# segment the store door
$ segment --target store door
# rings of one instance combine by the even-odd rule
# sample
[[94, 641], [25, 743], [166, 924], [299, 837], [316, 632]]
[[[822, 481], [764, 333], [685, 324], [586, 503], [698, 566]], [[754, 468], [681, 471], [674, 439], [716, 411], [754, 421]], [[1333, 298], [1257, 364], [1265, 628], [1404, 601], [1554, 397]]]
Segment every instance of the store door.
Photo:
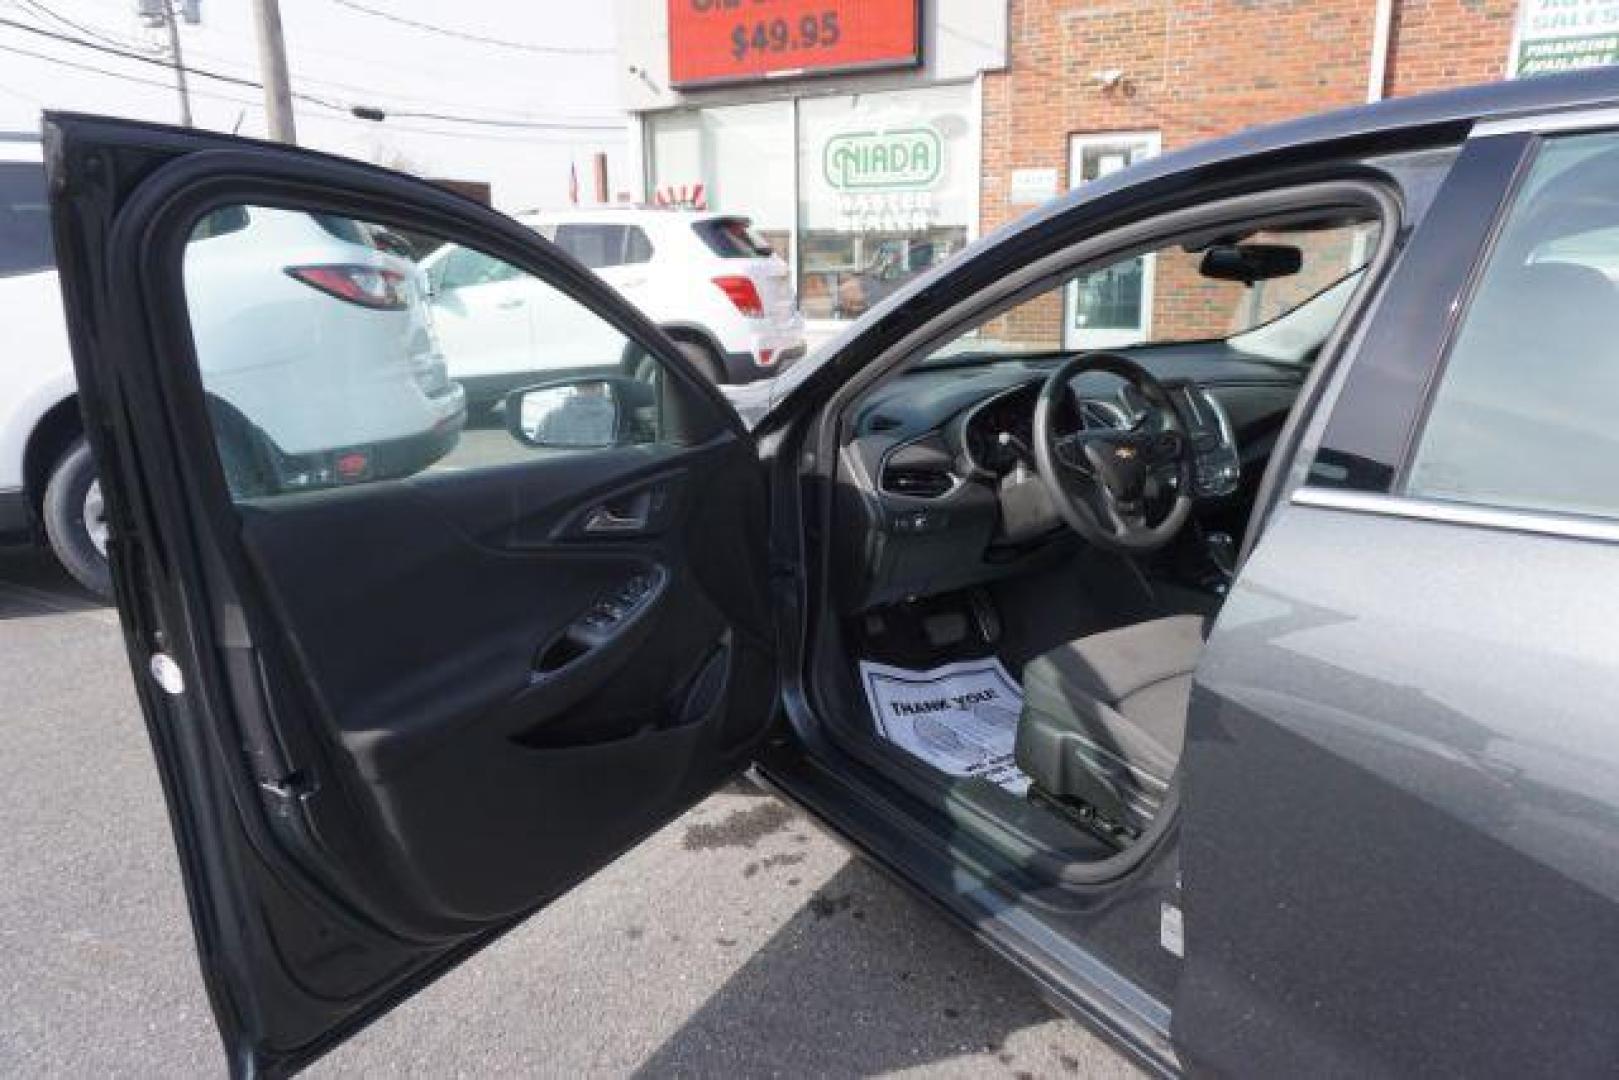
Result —
[[[1116, 347], [1142, 342], [1150, 336], [1153, 294], [1154, 257], [1145, 256], [1078, 277], [1065, 291], [1063, 346], [1068, 349], [1092, 349]], [[1159, 132], [1116, 132], [1070, 136], [1070, 186], [1076, 188], [1161, 152], [1161, 138]]]

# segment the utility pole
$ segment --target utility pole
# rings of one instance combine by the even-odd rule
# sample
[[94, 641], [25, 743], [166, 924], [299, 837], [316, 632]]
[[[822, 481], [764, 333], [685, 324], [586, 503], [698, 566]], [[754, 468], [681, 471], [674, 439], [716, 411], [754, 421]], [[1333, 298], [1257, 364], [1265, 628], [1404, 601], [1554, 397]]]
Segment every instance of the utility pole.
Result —
[[[169, 49], [175, 74], [176, 87], [179, 98], [181, 123], [188, 128], [194, 126], [176, 13], [171, 0], [138, 0], [137, 13], [143, 25], [149, 28], [163, 27], [167, 32]], [[194, 25], [200, 22], [200, 0], [180, 0], [181, 14], [187, 23]]]
[[269, 135], [272, 139], [290, 144], [296, 143], [290, 86], [278, 0], [253, 0], [261, 77], [264, 88]]
[[175, 75], [176, 87], [179, 96], [181, 124], [187, 128], [194, 126], [185, 69], [176, 17], [171, 5], [166, 2], [162, 5], [162, 14], [167, 31]]

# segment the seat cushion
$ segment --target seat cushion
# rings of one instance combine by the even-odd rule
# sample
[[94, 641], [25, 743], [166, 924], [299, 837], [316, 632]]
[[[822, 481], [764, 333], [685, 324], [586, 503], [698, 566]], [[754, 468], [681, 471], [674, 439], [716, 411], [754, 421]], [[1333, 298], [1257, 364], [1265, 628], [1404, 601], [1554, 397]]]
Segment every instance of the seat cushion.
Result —
[[1016, 761], [1045, 794], [1084, 802], [1110, 819], [1138, 831], [1155, 815], [1181, 755], [1193, 672], [1202, 650], [1207, 621], [1199, 616], [1175, 616], [1097, 634], [1054, 649], [1026, 665], [1023, 678], [1025, 702], [1017, 736]]

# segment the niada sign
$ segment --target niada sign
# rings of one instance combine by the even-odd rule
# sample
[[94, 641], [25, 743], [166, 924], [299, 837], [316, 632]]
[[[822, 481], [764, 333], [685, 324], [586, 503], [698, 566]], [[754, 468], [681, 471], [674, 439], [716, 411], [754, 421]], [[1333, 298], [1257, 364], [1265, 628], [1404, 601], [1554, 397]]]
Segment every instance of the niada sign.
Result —
[[879, 132], [851, 132], [834, 136], [826, 142], [823, 152], [823, 170], [827, 184], [840, 191], [875, 191], [930, 188], [942, 173], [943, 142], [938, 133], [928, 126]]

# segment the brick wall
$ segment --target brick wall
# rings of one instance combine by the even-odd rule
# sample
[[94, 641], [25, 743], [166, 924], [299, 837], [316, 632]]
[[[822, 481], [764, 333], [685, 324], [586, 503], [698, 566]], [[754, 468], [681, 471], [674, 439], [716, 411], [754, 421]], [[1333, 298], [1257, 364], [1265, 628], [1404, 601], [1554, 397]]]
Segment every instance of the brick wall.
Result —
[[[1010, 0], [1008, 68], [984, 77], [981, 224], [985, 232], [1027, 210], [1006, 201], [1012, 169], [1053, 167], [1066, 188], [1070, 134], [1157, 130], [1166, 151], [1243, 128], [1362, 102], [1366, 96], [1375, 0]], [[1516, 11], [1516, 0], [1396, 0], [1386, 85], [1389, 94], [1404, 94], [1500, 78], [1504, 74]], [[1055, 341], [1060, 332], [1061, 300], [1052, 296], [1003, 318], [994, 329], [1020, 340]], [[1160, 274], [1154, 325], [1168, 331], [1173, 322], [1165, 275]], [[1123, 71], [1124, 81], [1108, 91], [1097, 83], [1094, 72]], [[1182, 305], [1208, 309], [1185, 296]]]

